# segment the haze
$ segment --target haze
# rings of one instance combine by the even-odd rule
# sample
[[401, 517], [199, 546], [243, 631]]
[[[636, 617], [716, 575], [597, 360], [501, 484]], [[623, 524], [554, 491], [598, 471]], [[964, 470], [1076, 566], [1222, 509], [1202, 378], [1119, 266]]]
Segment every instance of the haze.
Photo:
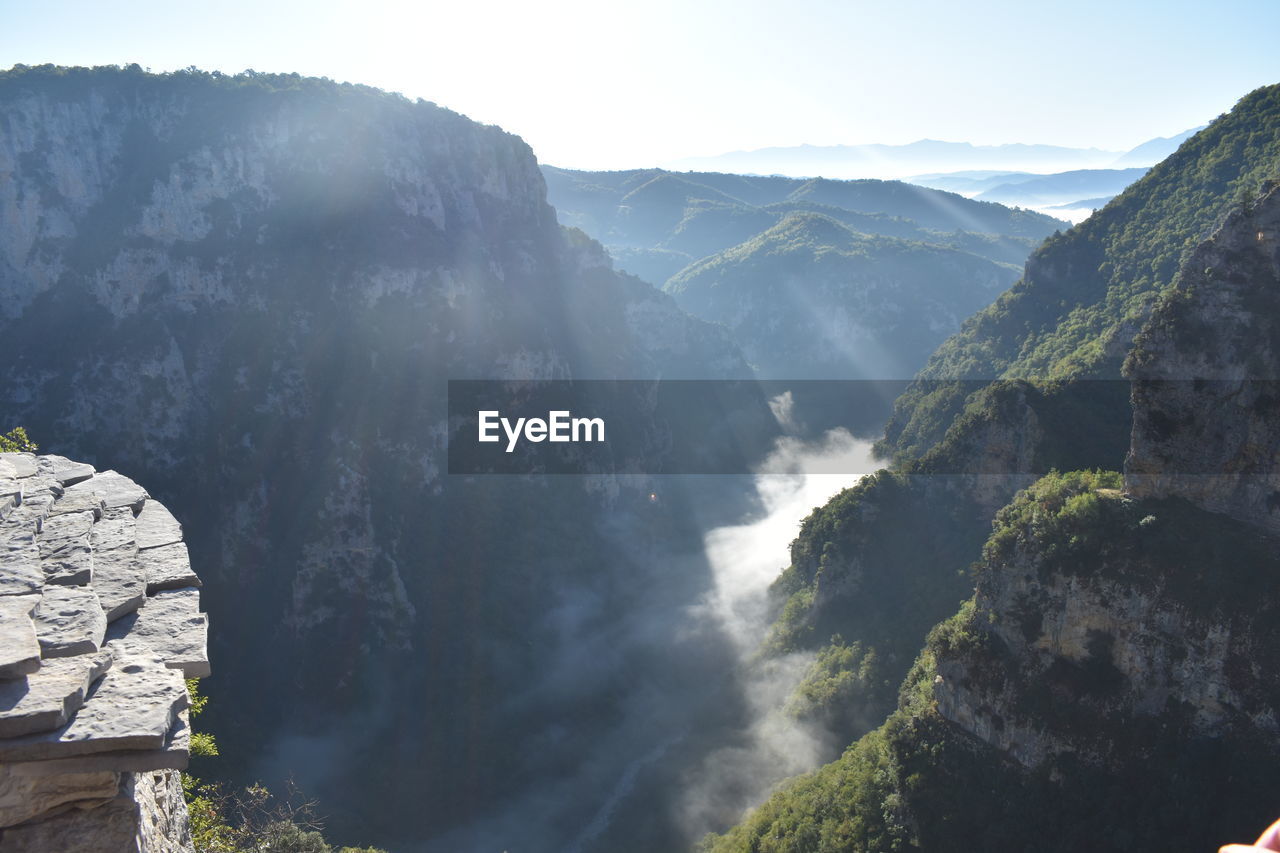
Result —
[[38, 4], [0, 1], [0, 63], [138, 64], [160, 72], [194, 65], [206, 70], [295, 72], [363, 83], [430, 100], [524, 136], [543, 162], [574, 168], [624, 168], [661, 164], [687, 157], [794, 144], [906, 143], [924, 137], [984, 144], [1027, 142], [1124, 150], [1154, 136], [1168, 136], [1209, 121], [1254, 87], [1280, 79], [1280, 54], [1266, 47], [1262, 34], [1280, 31], [1280, 4], [1264, 0], [1202, 5], [1182, 2], [934, 2], [873, 3], [802, 0], [786, 4], [714, 0], [689, 4], [674, 0], [450, 3], [228, 2], [215, 4], [48, 2]]

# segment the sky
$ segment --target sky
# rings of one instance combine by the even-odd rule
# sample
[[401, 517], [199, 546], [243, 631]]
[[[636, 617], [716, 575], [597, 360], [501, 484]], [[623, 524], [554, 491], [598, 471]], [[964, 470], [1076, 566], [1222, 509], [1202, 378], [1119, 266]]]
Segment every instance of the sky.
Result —
[[428, 100], [523, 136], [543, 163], [576, 168], [644, 168], [687, 157], [774, 146], [880, 143], [902, 144], [924, 138], [987, 144], [1025, 142], [1121, 150], [1206, 123], [1255, 87], [1280, 81], [1280, 54], [1272, 43], [1280, 28], [1280, 0], [1226, 0], [1212, 5], [1174, 0], [1023, 0], [865, 2], [861, 0], [645, 0], [639, 3], [604, 0], [472, 0], [468, 2], [245, 2], [0, 0], [0, 64], [138, 64], [157, 72], [195, 66], [203, 70], [291, 72], [365, 84]]

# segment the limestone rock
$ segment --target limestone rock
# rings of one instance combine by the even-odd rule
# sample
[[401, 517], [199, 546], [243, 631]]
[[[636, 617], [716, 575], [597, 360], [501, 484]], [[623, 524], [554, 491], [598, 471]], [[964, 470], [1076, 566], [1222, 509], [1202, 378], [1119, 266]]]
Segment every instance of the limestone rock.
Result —
[[110, 651], [93, 654], [47, 660], [35, 671], [21, 678], [0, 681], [0, 738], [16, 737], [53, 730], [65, 725], [82, 705], [90, 686], [110, 668], [112, 661]]
[[105, 508], [105, 502], [101, 495], [94, 492], [75, 491], [69, 490], [56, 500], [48, 512], [52, 516], [67, 513], [78, 513], [88, 511], [93, 513], [95, 520], [102, 517], [102, 513]]
[[101, 520], [92, 527], [91, 542], [94, 553], [94, 587], [110, 622], [140, 607], [145, 602], [146, 586], [146, 572], [137, 557], [138, 551], [135, 539], [135, 520], [131, 509], [125, 508], [106, 509]]
[[200, 585], [199, 577], [191, 570], [187, 549], [181, 542], [148, 549], [139, 551], [139, 559], [146, 574], [148, 595], [161, 590], [176, 589]]
[[91, 530], [91, 544], [96, 553], [106, 550], [124, 549], [137, 550], [137, 539], [136, 522], [132, 510], [125, 508], [113, 508], [105, 510], [100, 521]]
[[147, 492], [131, 479], [113, 471], [109, 470], [95, 475], [68, 488], [66, 493], [68, 497], [78, 494], [96, 494], [102, 498], [107, 508], [131, 506], [135, 511], [142, 508], [144, 501], [149, 497]]
[[[95, 475], [92, 467], [58, 457], [0, 453], [0, 852], [37, 851], [193, 853], [178, 770], [187, 766], [191, 735], [186, 711], [189, 701], [182, 674], [207, 675], [206, 618], [199, 610], [198, 578], [192, 573], [178, 521], [136, 483], [113, 471]], [[183, 588], [147, 597], [149, 571], [156, 589], [178, 584]], [[139, 537], [147, 544], [145, 566], [139, 555]], [[113, 642], [104, 649], [109, 625]]]
[[[40, 648], [31, 614], [42, 598], [38, 595], [23, 595], [0, 596], [0, 697], [5, 686], [3, 679], [10, 679], [35, 672], [40, 666]], [[0, 715], [4, 714], [5, 704], [0, 698]]]
[[33, 529], [4, 525], [0, 531], [0, 597], [27, 594], [40, 591], [44, 578], [40, 563], [40, 556]]
[[76, 585], [89, 584], [92, 573], [92, 555], [90, 547], [90, 530], [95, 520], [95, 513], [91, 510], [54, 515], [51, 508], [50, 515], [42, 521], [39, 543], [41, 558], [41, 567], [47, 583]]
[[119, 657], [69, 724], [53, 732], [0, 741], [0, 762], [37, 761], [120, 750], [159, 750], [165, 747], [179, 712], [186, 708], [190, 702], [181, 673], [168, 668], [159, 658]]
[[1137, 497], [1182, 497], [1206, 509], [1280, 533], [1280, 397], [1276, 391], [1280, 362], [1280, 186], [1275, 186], [1249, 210], [1237, 209], [1212, 237], [1199, 246], [1184, 264], [1176, 288], [1154, 310], [1125, 367], [1133, 382], [1132, 396], [1134, 416], [1131, 448], [1125, 465], [1126, 489]]
[[36, 458], [34, 454], [23, 452], [2, 452], [0, 456], [0, 461], [8, 464], [14, 470], [14, 476], [21, 479], [34, 476], [37, 472]]
[[[77, 803], [84, 807], [92, 803], [99, 804], [113, 799], [118, 794], [120, 777], [118, 772], [107, 771], [49, 776], [27, 776], [19, 771], [20, 765], [0, 765], [0, 826], [11, 826], [24, 822], [70, 803]], [[7, 849], [1, 840], [0, 849]]]
[[122, 790], [117, 796], [106, 800], [96, 799], [67, 805], [62, 812], [46, 819], [4, 829], [0, 839], [0, 853], [49, 853], [53, 851], [74, 851], [81, 853], [132, 853], [139, 850], [136, 843], [138, 807]]
[[65, 487], [88, 479], [94, 475], [95, 471], [94, 467], [86, 463], [78, 463], [57, 455], [46, 455], [37, 458], [37, 467], [39, 472], [49, 474], [60, 484]]
[[121, 750], [73, 756], [29, 762], [20, 762], [9, 765], [24, 775], [39, 776], [100, 772], [106, 770], [121, 772], [136, 772], [148, 770], [183, 770], [188, 766], [190, 751], [190, 729], [188, 711], [184, 710], [179, 713], [162, 747], [154, 750]]
[[44, 657], [51, 658], [72, 656], [96, 651], [102, 647], [107, 621], [100, 600], [92, 588], [80, 586], [67, 586], [50, 584], [44, 587], [41, 600], [34, 613], [36, 631]]
[[199, 611], [199, 591], [194, 588], [160, 591], [149, 597], [142, 608], [114, 622], [107, 633], [106, 640], [110, 647], [130, 654], [152, 654], [166, 661], [170, 667], [182, 670], [186, 678], [206, 677], [210, 672], [207, 654], [207, 616]]
[[154, 500], [147, 500], [136, 520], [137, 532], [137, 544], [140, 549], [153, 548], [180, 542], [183, 538], [181, 525], [165, 506]]
[[93, 588], [97, 593], [108, 624], [138, 609], [146, 600], [146, 575], [134, 552], [128, 549], [115, 549], [95, 553]]

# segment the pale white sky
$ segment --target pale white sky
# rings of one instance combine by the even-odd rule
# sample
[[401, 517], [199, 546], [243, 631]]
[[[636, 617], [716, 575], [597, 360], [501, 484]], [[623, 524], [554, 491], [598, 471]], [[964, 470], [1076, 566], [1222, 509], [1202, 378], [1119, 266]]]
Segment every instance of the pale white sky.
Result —
[[159, 72], [194, 65], [206, 70], [290, 71], [368, 84], [429, 100], [524, 136], [543, 162], [579, 168], [621, 168], [653, 165], [688, 156], [793, 144], [905, 143], [924, 137], [982, 144], [1025, 142], [1122, 149], [1207, 122], [1254, 87], [1280, 81], [1280, 1], [1228, 0], [1211, 5], [1173, 0], [1011, 2], [1004, 0], [866, 2], [862, 0], [720, 0], [416, 2], [126, 2], [0, 0], [0, 64], [141, 64]]

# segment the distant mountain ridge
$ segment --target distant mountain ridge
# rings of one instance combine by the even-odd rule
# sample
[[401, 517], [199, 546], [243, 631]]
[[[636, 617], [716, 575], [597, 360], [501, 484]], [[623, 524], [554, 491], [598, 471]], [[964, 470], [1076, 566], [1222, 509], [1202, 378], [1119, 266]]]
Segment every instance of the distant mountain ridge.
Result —
[[973, 311], [985, 305], [1015, 280], [1029, 252], [1040, 240], [1067, 225], [1061, 219], [903, 182], [871, 180], [846, 181], [639, 170], [623, 172], [578, 172], [543, 166], [549, 197], [561, 221], [601, 241], [621, 268], [665, 288], [685, 310], [702, 319], [726, 325], [761, 376], [792, 379], [899, 378], [915, 373], [935, 346]]
[[703, 170], [802, 177], [821, 176], [831, 178], [902, 178], [914, 174], [968, 170], [1026, 171], [1044, 173], [1084, 169], [1119, 168], [1153, 165], [1176, 150], [1179, 144], [1202, 128], [1196, 128], [1167, 138], [1154, 138], [1126, 151], [1021, 143], [986, 145], [925, 139], [902, 145], [874, 144], [821, 146], [808, 144], [729, 152], [717, 155], [682, 158], [663, 164], [670, 169], [699, 171]]
[[827, 215], [797, 210], [751, 240], [691, 264], [663, 286], [691, 315], [725, 325], [762, 378], [859, 379], [901, 377], [918, 365], [920, 354], [941, 342], [946, 329], [957, 328], [964, 317], [990, 302], [1017, 278], [1017, 270], [954, 248], [884, 236], [863, 234]]

